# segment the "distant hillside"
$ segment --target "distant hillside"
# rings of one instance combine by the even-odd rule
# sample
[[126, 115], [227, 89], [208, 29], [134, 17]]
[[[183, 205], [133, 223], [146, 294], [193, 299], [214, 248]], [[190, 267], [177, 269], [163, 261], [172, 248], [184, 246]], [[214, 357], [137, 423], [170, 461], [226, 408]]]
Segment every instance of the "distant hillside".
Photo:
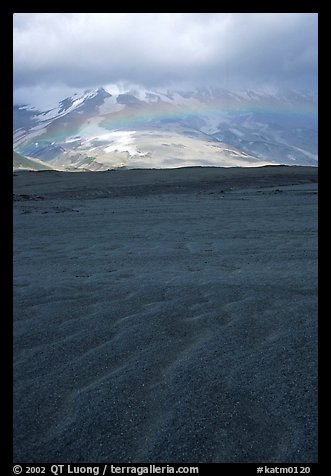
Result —
[[14, 149], [25, 156], [41, 160], [51, 166], [74, 170], [98, 171], [121, 167], [132, 168], [172, 168], [192, 166], [247, 167], [276, 164], [317, 166], [317, 98], [310, 94], [280, 90], [276, 92], [256, 91], [233, 92], [222, 89], [203, 89], [188, 91], [154, 91], [148, 90], [128, 91], [124, 94], [111, 94], [101, 87], [66, 98], [49, 110], [41, 111], [32, 105], [15, 105], [13, 111]]
[[51, 170], [54, 168], [49, 165], [38, 159], [34, 159], [25, 157], [21, 155], [14, 151], [13, 152], [13, 170], [31, 170], [35, 171], [42, 170]]

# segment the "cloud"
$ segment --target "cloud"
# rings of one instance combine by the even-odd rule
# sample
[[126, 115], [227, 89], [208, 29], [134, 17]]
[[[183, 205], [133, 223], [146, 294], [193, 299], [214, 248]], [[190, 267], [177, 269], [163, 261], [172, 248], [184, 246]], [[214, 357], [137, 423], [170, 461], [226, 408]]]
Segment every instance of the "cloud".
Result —
[[317, 71], [317, 14], [291, 13], [196, 14], [192, 13], [115, 13], [111, 14], [91, 13], [80, 14], [56, 13], [19, 13], [14, 15], [14, 89], [34, 88], [59, 85], [64, 88], [82, 89], [110, 83], [123, 83], [128, 82], [149, 87], [161, 87], [172, 83], [189, 82], [193, 84], [220, 85], [254, 85], [268, 82], [280, 85], [290, 83], [310, 88], [316, 87]]

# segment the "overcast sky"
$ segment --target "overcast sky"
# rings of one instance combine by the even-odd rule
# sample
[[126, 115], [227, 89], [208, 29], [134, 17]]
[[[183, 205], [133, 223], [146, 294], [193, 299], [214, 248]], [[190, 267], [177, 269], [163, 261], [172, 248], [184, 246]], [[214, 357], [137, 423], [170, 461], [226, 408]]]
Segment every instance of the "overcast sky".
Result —
[[14, 55], [14, 103], [51, 104], [75, 92], [100, 86], [115, 85], [123, 90], [136, 85], [148, 88], [190, 88], [196, 86], [219, 86], [231, 89], [273, 87], [292, 87], [317, 91], [317, 14], [303, 13], [125, 13], [102, 14], [97, 13], [15, 13], [13, 37]]

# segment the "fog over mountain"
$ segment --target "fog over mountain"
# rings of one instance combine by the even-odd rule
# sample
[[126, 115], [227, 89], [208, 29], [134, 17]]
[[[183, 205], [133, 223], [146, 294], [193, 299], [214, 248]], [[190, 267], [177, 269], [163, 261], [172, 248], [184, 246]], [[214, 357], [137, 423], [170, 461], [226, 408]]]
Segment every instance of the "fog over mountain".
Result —
[[14, 99], [16, 104], [31, 102], [39, 105], [61, 100], [75, 92], [110, 84], [120, 86], [122, 91], [136, 84], [148, 89], [163, 88], [185, 90], [197, 87], [220, 87], [231, 90], [240, 88], [257, 90], [263, 87], [286, 87], [317, 92], [317, 13], [95, 13], [16, 13], [14, 18]]

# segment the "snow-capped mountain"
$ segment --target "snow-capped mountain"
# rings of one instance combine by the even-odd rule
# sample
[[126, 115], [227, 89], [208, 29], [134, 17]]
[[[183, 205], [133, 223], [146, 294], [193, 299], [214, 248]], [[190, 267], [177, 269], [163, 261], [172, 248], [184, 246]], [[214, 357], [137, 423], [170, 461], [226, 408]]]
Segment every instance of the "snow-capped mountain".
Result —
[[317, 130], [316, 97], [291, 91], [271, 92], [244, 91], [235, 92], [219, 89], [202, 89], [189, 92], [165, 91], [129, 91], [123, 94], [112, 94], [101, 87], [63, 100], [56, 107], [42, 112], [30, 105], [14, 106], [14, 150], [25, 156], [45, 161], [50, 167], [67, 167], [83, 170], [102, 170], [119, 167], [141, 168], [172, 167], [199, 165], [230, 166], [252, 166], [270, 164], [317, 165]]

